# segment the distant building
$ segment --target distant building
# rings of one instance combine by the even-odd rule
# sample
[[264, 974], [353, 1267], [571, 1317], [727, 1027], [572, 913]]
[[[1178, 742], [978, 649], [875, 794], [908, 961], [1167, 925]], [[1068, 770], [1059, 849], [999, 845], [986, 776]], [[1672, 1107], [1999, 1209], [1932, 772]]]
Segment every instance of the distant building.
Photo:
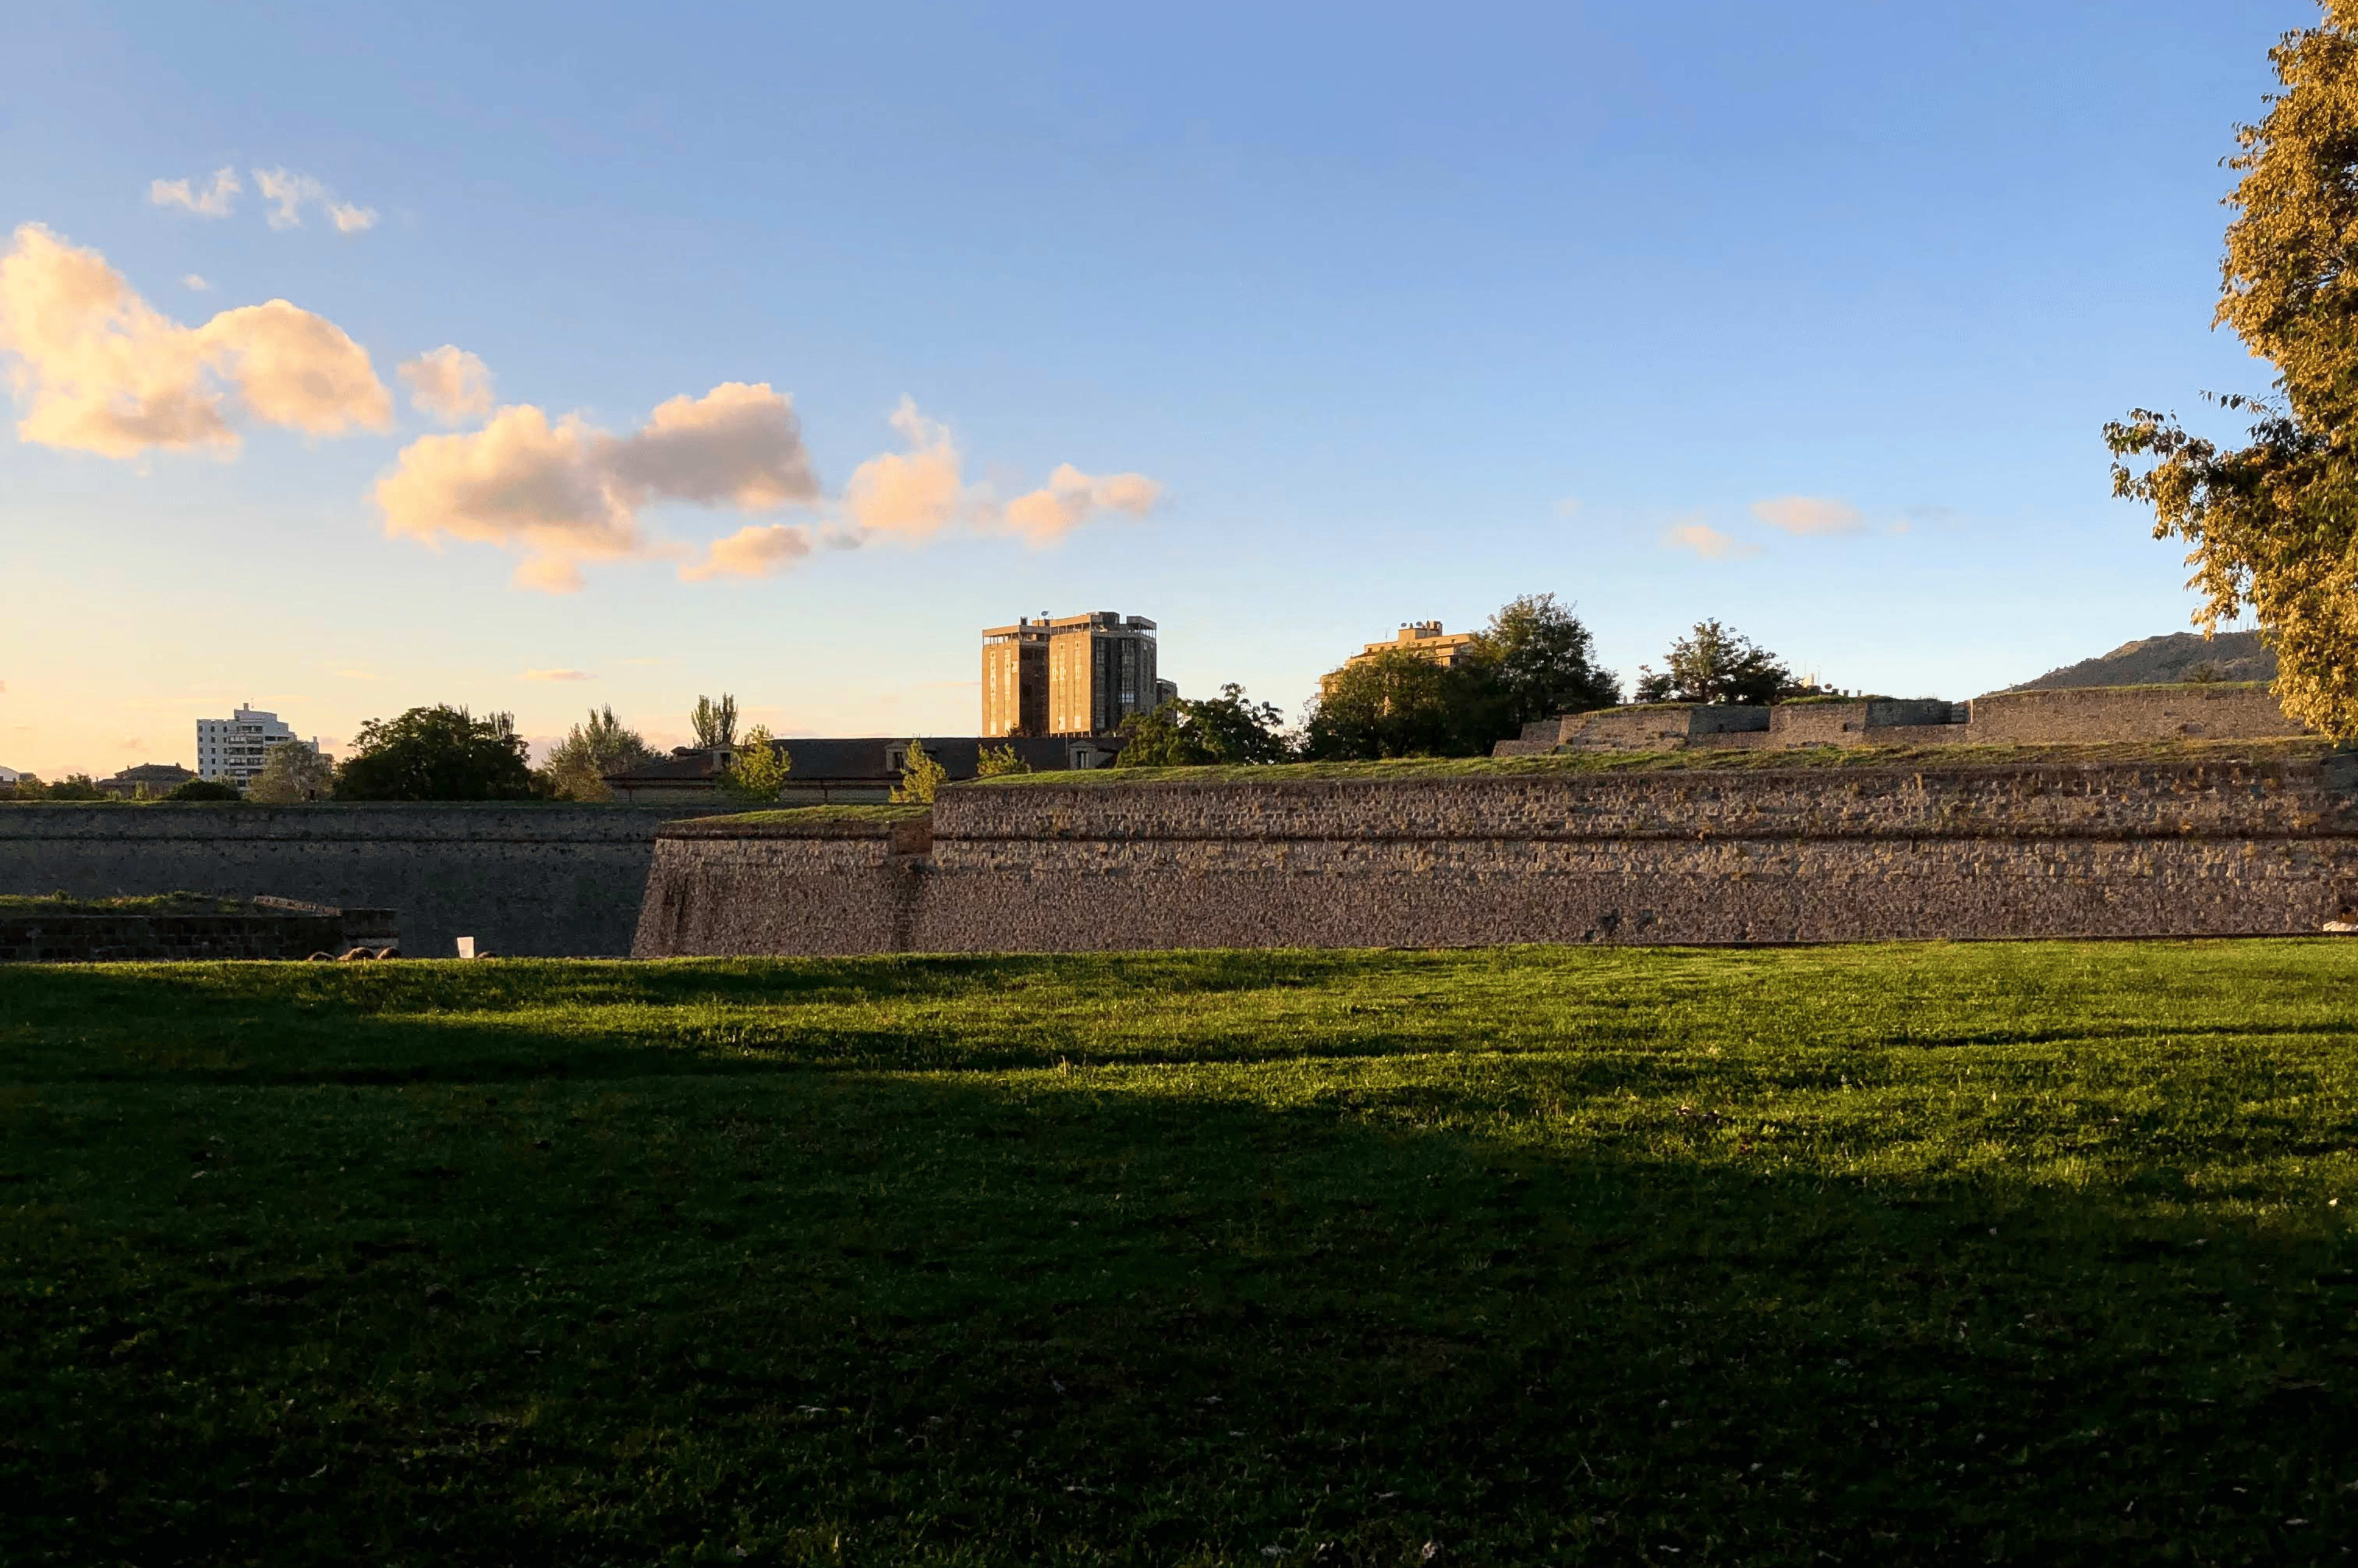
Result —
[[1444, 633], [1442, 622], [1433, 621], [1403, 623], [1393, 640], [1365, 644], [1362, 652], [1347, 659], [1347, 666], [1358, 665], [1386, 653], [1407, 652], [1447, 668], [1455, 667], [1470, 657], [1477, 633]]
[[315, 753], [319, 750], [317, 739], [302, 742], [275, 713], [239, 706], [229, 719], [197, 719], [197, 775], [243, 788], [263, 767], [268, 749], [276, 745], [293, 741], [308, 745]]
[[[912, 741], [908, 738], [797, 738], [773, 741], [790, 762], [790, 772], [777, 804], [783, 806], [882, 803], [899, 784]], [[1010, 749], [1034, 772], [1076, 771], [1109, 765], [1120, 752], [1119, 741], [1098, 737], [920, 737], [914, 739], [954, 783], [978, 777], [981, 751]], [[734, 758], [732, 748], [678, 748], [672, 754], [604, 778], [616, 801], [649, 803], [709, 802], [719, 794], [719, 775]]]
[[983, 632], [981, 736], [990, 738], [1046, 736], [1049, 732], [1049, 675], [1047, 626], [1044, 616], [1039, 622], [1021, 618], [1013, 625], [987, 629]]
[[152, 763], [134, 766], [108, 778], [94, 781], [94, 787], [111, 796], [125, 799], [153, 798], [163, 795], [178, 785], [195, 780], [199, 774], [180, 765]]

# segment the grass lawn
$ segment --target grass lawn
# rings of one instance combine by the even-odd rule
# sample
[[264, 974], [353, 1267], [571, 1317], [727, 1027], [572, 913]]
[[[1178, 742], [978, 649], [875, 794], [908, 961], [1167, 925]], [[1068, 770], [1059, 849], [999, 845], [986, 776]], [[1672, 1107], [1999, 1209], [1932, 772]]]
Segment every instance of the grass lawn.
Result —
[[2358, 1532], [2358, 946], [2294, 942], [722, 961], [127, 966], [0, 969], [0, 1563], [2347, 1563]]

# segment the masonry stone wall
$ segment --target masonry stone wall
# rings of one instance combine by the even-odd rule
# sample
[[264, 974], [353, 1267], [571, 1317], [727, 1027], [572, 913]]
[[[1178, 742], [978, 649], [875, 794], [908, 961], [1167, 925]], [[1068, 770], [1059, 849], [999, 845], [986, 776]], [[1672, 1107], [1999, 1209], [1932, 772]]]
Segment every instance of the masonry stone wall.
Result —
[[2184, 935], [2312, 932], [2358, 902], [2358, 762], [2308, 759], [1893, 769], [1690, 770], [1404, 779], [990, 786], [944, 791], [925, 853], [896, 853], [879, 837], [860, 847], [699, 836], [660, 838], [636, 953], [1080, 950], [1262, 946], [1417, 946], [1527, 942], [1747, 943], [1939, 937]]
[[1975, 698], [1971, 705], [1971, 744], [2028, 744], [2194, 739], [2241, 740], [2300, 736], [2305, 730], [2284, 717], [2274, 697], [2264, 685], [2223, 684], [2082, 688], [2001, 693]]
[[618, 955], [629, 951], [657, 828], [699, 809], [680, 806], [568, 806], [546, 803], [451, 804], [371, 803], [276, 806], [12, 805], [0, 808], [0, 893], [97, 898], [188, 891], [234, 898], [270, 895], [324, 905], [389, 907], [396, 912], [400, 947], [410, 957], [449, 956], [458, 935], [474, 935], [491, 952], [518, 956]]
[[147, 961], [304, 959], [318, 952], [342, 953], [349, 939], [341, 911], [314, 914], [172, 914], [56, 913], [0, 913], [0, 962], [52, 963]]

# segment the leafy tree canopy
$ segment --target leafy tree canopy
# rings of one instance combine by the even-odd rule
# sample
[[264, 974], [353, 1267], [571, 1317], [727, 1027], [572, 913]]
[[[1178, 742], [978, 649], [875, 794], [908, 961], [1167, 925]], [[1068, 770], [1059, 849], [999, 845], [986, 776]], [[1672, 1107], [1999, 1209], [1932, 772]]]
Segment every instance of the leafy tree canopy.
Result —
[[2229, 449], [2186, 432], [2174, 416], [2142, 408], [2106, 427], [2115, 494], [2152, 506], [2156, 538], [2178, 537], [2190, 546], [2191, 585], [2204, 596], [2196, 622], [2210, 632], [2252, 610], [2279, 660], [2275, 689], [2286, 715], [2342, 741], [2358, 739], [2358, 0], [2325, 0], [2319, 27], [2285, 35], [2269, 55], [2281, 85], [2260, 123], [2236, 127], [2241, 152], [2227, 162], [2243, 176], [2226, 203], [2237, 212], [2226, 230], [2221, 298], [2214, 316], [2276, 368], [2275, 398], [2205, 395], [2214, 406], [2252, 416], [2245, 444]]
[[998, 748], [982, 747], [979, 753], [977, 777], [985, 778], [1033, 773], [1031, 765], [1019, 755], [1011, 743]]
[[1168, 766], [1275, 762], [1286, 760], [1292, 750], [1282, 730], [1282, 715], [1274, 704], [1249, 701], [1241, 686], [1232, 683], [1224, 686], [1218, 697], [1197, 700], [1175, 698], [1124, 720], [1120, 730], [1125, 743], [1117, 759], [1117, 766]]
[[947, 770], [925, 752], [921, 743], [914, 739], [909, 742], [902, 771], [902, 783], [892, 791], [890, 801], [900, 804], [934, 804], [941, 786], [947, 782]]
[[1665, 656], [1665, 667], [1660, 673], [1643, 665], [1637, 693], [1639, 701], [1670, 701], [1718, 704], [1766, 704], [1803, 690], [1788, 667], [1771, 653], [1715, 620], [1697, 622], [1689, 635], [1677, 640]]
[[1524, 724], [1564, 714], [1611, 706], [1621, 700], [1618, 678], [1595, 663], [1593, 634], [1552, 593], [1519, 596], [1496, 612], [1474, 646], [1474, 660], [1486, 665], [1510, 733], [1519, 733]]
[[349, 800], [508, 800], [531, 798], [537, 791], [527, 760], [527, 743], [514, 729], [512, 714], [495, 712], [478, 720], [465, 708], [416, 707], [390, 720], [370, 719], [361, 729], [351, 755], [337, 773], [336, 798]]
[[207, 779], [192, 779], [178, 784], [161, 797], [168, 802], [189, 803], [216, 803], [239, 801], [243, 798], [236, 786], [227, 784]]
[[284, 741], [268, 748], [263, 769], [249, 781], [245, 798], [260, 804], [284, 804], [327, 799], [333, 788], [333, 774], [328, 761], [311, 747], [297, 741]]
[[604, 782], [605, 775], [623, 772], [652, 760], [655, 754], [637, 732], [621, 722], [609, 706], [590, 711], [584, 722], [574, 725], [550, 754], [544, 770], [552, 794], [560, 798], [581, 801], [608, 800], [611, 793]]
[[765, 726], [754, 726], [738, 745], [732, 761], [719, 777], [720, 789], [733, 799], [749, 805], [776, 802], [791, 773], [791, 758], [782, 746], [778, 745]]
[[737, 706], [732, 695], [723, 694], [718, 701], [700, 695], [690, 717], [698, 748], [708, 750], [730, 747], [734, 744], [737, 718]]

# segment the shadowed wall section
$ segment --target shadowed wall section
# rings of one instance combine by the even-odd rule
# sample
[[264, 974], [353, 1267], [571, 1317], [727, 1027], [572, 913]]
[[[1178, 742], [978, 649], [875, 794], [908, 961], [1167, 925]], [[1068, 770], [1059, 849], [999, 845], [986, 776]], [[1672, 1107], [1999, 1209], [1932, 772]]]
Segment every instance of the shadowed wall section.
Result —
[[1753, 943], [1945, 937], [2187, 935], [2314, 932], [2358, 898], [2358, 762], [2328, 758], [1828, 769], [1682, 770], [1412, 779], [962, 786], [943, 792], [926, 848], [837, 824], [812, 835], [775, 822], [741, 838], [724, 822], [683, 826], [660, 835], [636, 955], [914, 951], [1070, 951], [1228, 946], [1443, 946], [1518, 942]]
[[494, 953], [519, 956], [615, 956], [629, 951], [656, 829], [698, 808], [514, 804], [385, 803], [302, 806], [12, 806], [0, 809], [0, 893], [101, 898], [184, 890], [227, 897], [271, 896], [330, 905], [394, 909], [402, 949], [411, 957], [449, 957], [457, 935], [474, 935]]

